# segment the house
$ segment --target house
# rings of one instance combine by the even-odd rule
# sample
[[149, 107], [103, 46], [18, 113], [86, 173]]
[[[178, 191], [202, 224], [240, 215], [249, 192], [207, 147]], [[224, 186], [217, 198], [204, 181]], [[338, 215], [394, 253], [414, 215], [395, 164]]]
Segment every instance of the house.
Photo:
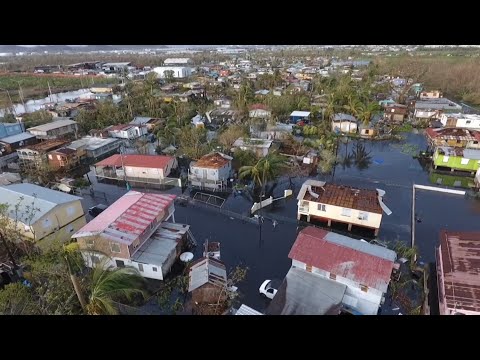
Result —
[[437, 90], [432, 90], [434, 91], [421, 91], [419, 94], [420, 101], [421, 100], [430, 99], [438, 99], [443, 97], [443, 93], [441, 91]]
[[449, 168], [453, 171], [457, 170], [470, 172], [473, 174], [477, 171], [480, 166], [480, 149], [466, 149], [454, 147], [439, 146], [435, 150], [433, 156], [433, 160], [434, 168], [437, 169], [437, 167], [445, 167]]
[[132, 140], [147, 134], [148, 132], [146, 126], [133, 124], [121, 124], [119, 125], [113, 125], [106, 128], [110, 137], [118, 138], [123, 139]]
[[190, 58], [168, 58], [164, 60], [164, 65], [170, 65], [168, 66], [175, 65], [183, 65], [183, 66], [191, 64], [192, 62]]
[[[26, 238], [36, 241], [40, 241], [40, 245], [47, 245], [54, 241], [57, 242], [63, 242], [69, 240], [72, 233], [76, 231], [86, 224], [84, 212], [81, 202], [82, 198], [36, 185], [27, 183], [23, 183], [0, 187], [0, 195], [1, 203], [9, 205], [9, 211], [7, 212], [10, 221], [14, 223], [18, 221], [18, 228]], [[18, 211], [15, 211], [15, 205], [19, 204]]]
[[[172, 180], [167, 178], [172, 170], [178, 166], [176, 158], [170, 156], [152, 155], [131, 155], [115, 154], [95, 164], [93, 169], [97, 179], [110, 179], [122, 181], [127, 181], [131, 183], [154, 184], [160, 185]], [[175, 179], [176, 184], [179, 179]]]
[[95, 85], [90, 88], [90, 92], [91, 92], [95, 94], [113, 94], [113, 86], [111, 85]]
[[444, 127], [463, 128], [473, 130], [480, 130], [480, 115], [474, 114], [450, 113], [452, 114], [442, 114], [440, 117], [440, 121]]
[[84, 159], [85, 162], [90, 163], [100, 160], [115, 153], [118, 153], [119, 149], [123, 143], [122, 140], [115, 138], [105, 138], [86, 136], [78, 140], [73, 141], [65, 147], [75, 150], [80, 160]]
[[342, 302], [346, 291], [346, 285], [338, 283], [335, 281], [315, 275], [311, 273], [292, 266], [286, 276], [270, 304], [266, 310], [266, 315], [339, 315], [342, 306]]
[[232, 151], [238, 148], [242, 150], [250, 150], [254, 152], [258, 157], [264, 157], [268, 154], [274, 140], [269, 139], [249, 138], [238, 138], [233, 144]]
[[40, 166], [48, 162], [47, 154], [51, 151], [55, 150], [67, 144], [69, 142], [62, 140], [48, 140], [42, 142], [27, 146], [17, 149], [17, 152], [20, 164], [23, 166], [36, 167]]
[[311, 113], [307, 111], [293, 111], [290, 115], [289, 119], [291, 124], [296, 124], [300, 121], [304, 121], [302, 122], [307, 123], [309, 122], [309, 118]]
[[223, 98], [215, 100], [214, 99], [214, 104], [219, 107], [223, 109], [230, 109], [232, 105], [232, 100], [228, 98], [224, 97]]
[[357, 133], [358, 123], [357, 119], [353, 116], [348, 114], [340, 113], [336, 113], [338, 114], [335, 114], [332, 120], [332, 131], [336, 133]]
[[36, 136], [26, 132], [23, 132], [16, 135], [5, 137], [0, 139], [0, 157], [14, 152], [21, 147], [36, 144], [39, 140], [35, 137]]
[[39, 139], [55, 139], [70, 136], [76, 136], [78, 129], [77, 122], [72, 120], [68, 118], [56, 118], [56, 120], [52, 122], [27, 129], [28, 132], [34, 135]]
[[427, 128], [425, 132], [427, 139], [429, 143], [432, 147], [443, 146], [451, 147], [472, 148], [479, 149], [480, 147], [479, 140], [480, 142], [480, 132], [475, 131], [462, 128], [441, 128], [437, 129], [431, 128]]
[[[348, 224], [348, 230], [351, 231], [352, 226], [356, 226], [369, 229], [373, 229], [376, 237], [381, 224], [383, 208], [387, 209], [383, 203], [382, 198], [385, 192], [379, 189], [373, 190], [352, 188], [348, 186], [327, 183], [315, 180], [307, 180], [302, 186], [297, 197], [298, 203], [298, 207], [297, 220], [305, 219], [309, 223], [312, 219], [327, 223], [329, 227], [333, 222]], [[390, 211], [384, 211], [389, 215]]]
[[213, 110], [206, 113], [207, 120], [207, 127], [211, 127], [212, 128], [217, 129], [222, 125], [226, 123], [234, 121], [236, 117], [237, 113], [235, 110], [220, 108], [218, 108]]
[[106, 73], [117, 73], [126, 71], [131, 64], [131, 62], [111, 62], [109, 63], [104, 63], [102, 66], [102, 70]]
[[20, 134], [24, 132], [25, 131], [24, 126], [24, 124], [20, 122], [16, 122], [18, 123], [0, 123], [0, 140], [4, 138]]
[[228, 179], [230, 178], [232, 169], [232, 157], [219, 152], [214, 152], [201, 157], [198, 161], [190, 163], [190, 167], [188, 177], [191, 186], [195, 187], [211, 189], [212, 190], [222, 190], [226, 188], [228, 183]]
[[462, 106], [455, 103], [445, 98], [438, 98], [440, 99], [421, 100], [415, 101], [414, 108], [414, 117], [417, 119], [423, 119], [430, 120], [439, 119], [443, 113], [444, 114], [453, 113], [462, 111]]
[[379, 101], [379, 105], [383, 108], [388, 107], [386, 106], [391, 105], [396, 104], [394, 100], [392, 99], [384, 99]]
[[72, 169], [80, 164], [80, 159], [78, 155], [76, 150], [67, 147], [63, 147], [56, 150], [54, 150], [48, 153], [48, 162], [50, 167], [54, 170], [64, 169], [65, 170]]
[[218, 304], [224, 302], [227, 296], [227, 274], [225, 264], [220, 260], [209, 257], [203, 257], [193, 263], [190, 268], [189, 273], [189, 285], [188, 290], [192, 295], [192, 301], [198, 306], [209, 306]]
[[369, 139], [375, 137], [377, 134], [377, 129], [371, 124], [360, 124], [359, 127], [360, 137], [363, 138]]
[[[175, 195], [146, 193], [134, 191], [129, 191], [86, 225], [73, 234], [71, 238], [79, 244], [86, 266], [91, 267], [104, 262], [105, 267], [133, 267], [139, 270], [142, 276], [152, 279], [163, 280], [182, 251], [192, 238], [189, 225], [174, 223], [174, 203]], [[168, 222], [171, 218], [173, 222]]]
[[262, 98], [263, 98], [270, 93], [270, 91], [265, 89], [261, 89], [263, 90], [259, 90], [254, 93], [255, 95], [255, 97]]
[[405, 105], [398, 104], [394, 103], [395, 104], [389, 104], [384, 107], [384, 119], [391, 122], [400, 123], [404, 121], [408, 114], [408, 107]]
[[157, 74], [159, 78], [167, 78], [171, 75], [174, 78], [185, 78], [191, 76], [193, 70], [189, 67], [175, 66], [163, 66], [161, 67], [157, 67], [153, 68], [153, 71]]
[[267, 118], [271, 117], [271, 110], [269, 110], [267, 106], [263, 104], [254, 104], [250, 106], [249, 115], [250, 118]]
[[194, 126], [194, 127], [198, 128], [202, 128], [205, 126], [205, 122], [207, 119], [199, 114], [198, 114], [192, 118], [191, 121]]
[[465, 232], [442, 230], [440, 233], [440, 244], [436, 251], [436, 261], [438, 290], [439, 310], [440, 315], [480, 315], [480, 265], [478, 261], [478, 255], [480, 248], [480, 232]]
[[[286, 279], [286, 302], [283, 298], [280, 288], [272, 301], [271, 305], [281, 309], [284, 314], [326, 314], [337, 313], [344, 306], [366, 315], [376, 315], [384, 299], [384, 294], [387, 292], [396, 256], [395, 252], [384, 247], [357, 240], [321, 229], [313, 227], [308, 227], [300, 231], [295, 242], [292, 247], [288, 256], [292, 261], [292, 266]], [[299, 307], [295, 306], [297, 302], [288, 299], [292, 297], [298, 301]], [[288, 289], [292, 284], [296, 284], [294, 288]], [[307, 306], [313, 302], [316, 306]], [[269, 307], [267, 314], [272, 313]], [[280, 307], [274, 304], [280, 302]]]

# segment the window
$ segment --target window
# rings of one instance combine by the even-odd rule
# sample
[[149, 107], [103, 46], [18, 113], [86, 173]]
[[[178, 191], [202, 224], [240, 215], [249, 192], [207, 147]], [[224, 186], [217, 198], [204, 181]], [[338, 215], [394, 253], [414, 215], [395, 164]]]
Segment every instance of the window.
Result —
[[463, 165], [467, 165], [469, 163], [469, 159], [462, 158], [461, 160], [461, 164]]
[[456, 140], [456, 143], [459, 144], [461, 143], [461, 140]]
[[351, 215], [351, 209], [347, 208], [342, 208], [342, 210], [341, 215], [343, 216], [350, 217]]
[[312, 265], [306, 265], [306, 271], [308, 272], [312, 272]]
[[139, 262], [138, 267], [138, 268], [140, 272], [144, 272], [144, 268], [142, 263], [141, 265]]
[[360, 285], [361, 291], [366, 292], [368, 292], [368, 286], [364, 285]]
[[471, 120], [466, 120], [466, 124], [470, 124], [471, 122]]
[[329, 278], [332, 280], [336, 280], [336, 274], [330, 273]]
[[369, 129], [366, 129], [365, 132], [365, 134], [369, 134]]
[[74, 226], [71, 224], [67, 226], [66, 229], [67, 232], [72, 233], [74, 230]]
[[48, 158], [51, 160], [53, 160], [53, 156], [50, 154], [49, 153]]
[[59, 155], [55, 156], [57, 157], [57, 160], [62, 160], [62, 157]]
[[92, 247], [94, 246], [94, 240], [90, 239], [87, 239], [86, 242], [87, 247], [91, 248]]
[[318, 210], [320, 211], [324, 211], [325, 213], [326, 209], [326, 205], [324, 204], [318, 204]]
[[358, 218], [360, 220], [368, 220], [368, 212], [365, 212], [359, 211]]
[[116, 266], [120, 268], [126, 267], [125, 266], [124, 261], [120, 260], [116, 260]]
[[473, 141], [473, 144], [478, 144], [478, 141]]
[[120, 245], [116, 243], [112, 243], [114, 242], [110, 243], [111, 247], [111, 251], [116, 253], [120, 253], [121, 252]]
[[155, 272], [157, 272], [157, 267], [152, 267], [152, 270]]

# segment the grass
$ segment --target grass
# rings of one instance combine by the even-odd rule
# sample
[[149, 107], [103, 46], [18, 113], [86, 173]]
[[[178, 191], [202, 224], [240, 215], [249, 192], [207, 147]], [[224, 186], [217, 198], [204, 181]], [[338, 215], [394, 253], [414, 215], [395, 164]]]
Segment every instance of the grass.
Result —
[[40, 98], [48, 96], [48, 85], [50, 85], [51, 91], [54, 93], [66, 91], [71, 91], [91, 87], [93, 79], [93, 84], [113, 84], [117, 82], [115, 78], [91, 77], [84, 76], [80, 77], [72, 77], [58, 76], [54, 74], [50, 75], [20, 74], [0, 74], [0, 107], [9, 106], [10, 102], [7, 92], [2, 90], [8, 90], [13, 102], [18, 104], [21, 100], [19, 94], [19, 89], [21, 86], [25, 100]]

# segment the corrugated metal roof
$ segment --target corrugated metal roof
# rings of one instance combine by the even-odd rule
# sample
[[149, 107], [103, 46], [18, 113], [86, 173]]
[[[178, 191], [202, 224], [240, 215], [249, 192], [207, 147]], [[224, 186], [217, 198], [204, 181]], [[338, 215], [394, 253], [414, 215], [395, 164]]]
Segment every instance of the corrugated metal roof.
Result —
[[239, 309], [235, 312], [235, 315], [264, 315], [256, 310], [244, 304], [242, 304]]
[[310, 112], [306, 111], [293, 111], [290, 115], [290, 116], [297, 117], [306, 117], [310, 116]]
[[312, 227], [307, 227], [300, 232], [289, 254], [289, 258], [299, 261], [334, 274], [354, 281], [359, 284], [374, 288], [383, 292], [387, 291], [393, 267], [393, 260], [389, 260], [372, 254], [371, 249], [368, 253], [355, 249], [361, 245], [354, 243], [358, 241], [351, 238], [350, 242], [345, 239], [341, 240], [343, 244], [335, 243], [335, 236], [330, 236], [330, 240], [326, 240], [325, 238], [329, 232], [325, 230]]
[[[11, 218], [15, 218], [14, 209], [15, 205], [20, 202], [19, 213], [22, 218], [30, 215], [33, 202], [33, 207], [38, 210], [33, 212], [34, 216], [31, 220], [32, 225], [35, 222], [58, 205], [81, 200], [82, 198], [36, 185], [27, 183], [21, 183], [0, 187], [0, 203], [9, 205], [9, 215]], [[24, 197], [21, 202], [20, 197]]]
[[192, 166], [200, 168], [208, 168], [217, 169], [222, 167], [231, 161], [233, 158], [229, 156], [219, 152], [215, 152], [202, 156], [198, 161], [193, 164], [192, 165]]
[[227, 277], [226, 268], [223, 262], [219, 260], [212, 258], [202, 258], [192, 265], [190, 269], [189, 278], [189, 287], [188, 291], [190, 292], [202, 286], [207, 283], [222, 287], [227, 285]]
[[480, 160], [480, 150], [474, 149], [468, 149], [468, 148], [463, 150], [463, 157], [467, 159], [478, 160]]
[[342, 113], [336, 113], [338, 114], [334, 114], [333, 121], [344, 121], [357, 122], [357, 119], [353, 116], [348, 114]]
[[443, 283], [447, 305], [450, 309], [465, 310], [469, 311], [480, 312], [480, 232], [453, 232], [442, 230], [440, 236], [440, 251], [443, 267]]
[[62, 127], [74, 124], [78, 123], [77, 122], [68, 118], [64, 118], [61, 120], [57, 120], [52, 122], [27, 129], [27, 131], [42, 131], [44, 132]]
[[334, 314], [340, 310], [341, 303], [347, 287], [343, 284], [337, 282], [305, 271], [297, 268], [292, 267], [287, 274], [286, 277], [266, 311], [266, 315], [317, 315]]
[[139, 167], [148, 168], [165, 169], [170, 161], [171, 162], [174, 158], [170, 156], [156, 155], [125, 155], [115, 154], [95, 164], [95, 166], [122, 166], [122, 161], [124, 166]]
[[90, 136], [86, 136], [78, 140], [72, 141], [67, 147], [74, 149], [77, 149], [81, 147], [85, 146], [85, 150], [89, 150], [91, 151], [102, 147], [112, 143], [117, 143], [121, 144], [122, 140], [115, 138], [103, 138]]
[[143, 193], [134, 191], [130, 191], [119, 199], [86, 225], [74, 234], [71, 238], [76, 238], [88, 236], [101, 235], [110, 239], [113, 241], [129, 245], [135, 240], [154, 222], [156, 218], [172, 204], [176, 196], [169, 194], [163, 194]]
[[26, 132], [10, 136], [0, 139], [0, 142], [11, 144], [21, 141], [27, 140], [28, 139], [35, 138], [35, 135]]

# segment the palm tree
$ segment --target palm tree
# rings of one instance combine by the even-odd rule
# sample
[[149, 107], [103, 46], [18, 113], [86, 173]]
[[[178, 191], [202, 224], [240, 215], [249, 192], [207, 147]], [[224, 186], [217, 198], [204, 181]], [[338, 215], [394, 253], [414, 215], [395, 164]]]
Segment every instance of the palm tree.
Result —
[[368, 125], [370, 122], [373, 115], [374, 115], [381, 110], [381, 108], [377, 102], [370, 102], [366, 104], [360, 104], [359, 108], [357, 113], [358, 119], [362, 121], [364, 125]]
[[91, 275], [92, 280], [86, 310], [89, 315], [114, 315], [118, 314], [118, 309], [115, 305], [124, 298], [131, 300], [135, 296], [140, 294], [144, 299], [147, 293], [142, 289], [145, 283], [145, 279], [140, 274], [137, 269], [130, 267], [108, 269], [103, 261], [93, 268]]
[[348, 104], [344, 105], [344, 109], [354, 116], [357, 117], [360, 110], [363, 104], [360, 102], [356, 96], [349, 95], [347, 98], [347, 103]]
[[256, 165], [250, 166], [244, 166], [239, 169], [239, 178], [243, 178], [250, 177], [254, 181], [255, 185], [262, 189], [262, 196], [265, 189], [265, 186], [267, 182], [276, 178], [280, 173], [282, 169], [286, 166], [286, 162], [283, 156], [273, 153], [272, 153], [257, 161]]

